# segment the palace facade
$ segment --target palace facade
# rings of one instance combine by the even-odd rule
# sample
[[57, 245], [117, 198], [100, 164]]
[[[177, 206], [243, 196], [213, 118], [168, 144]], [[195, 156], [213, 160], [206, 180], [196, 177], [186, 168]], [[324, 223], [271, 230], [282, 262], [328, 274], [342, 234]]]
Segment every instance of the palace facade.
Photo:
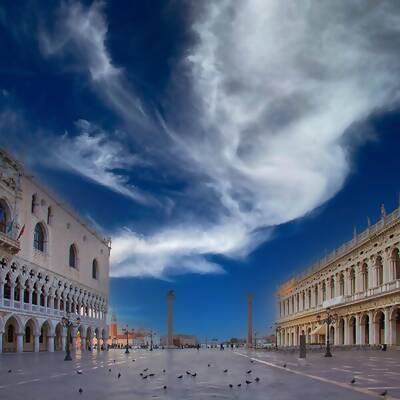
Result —
[[62, 324], [62, 317], [69, 316], [73, 319], [80, 318], [80, 325], [72, 330], [72, 348], [88, 349], [105, 348], [108, 337], [107, 320], [109, 275], [110, 240], [104, 239], [74, 212], [40, 184], [25, 170], [21, 163], [12, 158], [7, 152], [0, 150], [0, 352], [59, 351], [65, 349], [66, 331]]
[[334, 316], [335, 321], [329, 328], [329, 342], [336, 346], [348, 346], [377, 345], [400, 346], [400, 340], [400, 208], [387, 215], [383, 205], [380, 220], [374, 225], [368, 224], [368, 228], [360, 234], [355, 233], [353, 239], [335, 250], [301, 275], [286, 282], [278, 289], [278, 319], [276, 324], [277, 342], [278, 346], [298, 346], [300, 335], [305, 335], [307, 344], [325, 343], [327, 339], [327, 324], [320, 322], [327, 317], [327, 311]]

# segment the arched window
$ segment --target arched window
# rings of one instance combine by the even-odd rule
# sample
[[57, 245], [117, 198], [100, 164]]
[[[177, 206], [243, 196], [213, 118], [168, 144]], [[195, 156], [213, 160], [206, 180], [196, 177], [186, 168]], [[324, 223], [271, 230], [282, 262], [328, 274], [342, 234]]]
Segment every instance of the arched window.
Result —
[[49, 206], [47, 212], [47, 223], [49, 226], [52, 222], [52, 216], [53, 218], [52, 212], [52, 208], [53, 207]]
[[69, 266], [72, 268], [76, 268], [77, 266], [77, 253], [76, 248], [74, 244], [72, 244], [69, 249]]
[[34, 248], [37, 250], [44, 252], [45, 244], [45, 232], [43, 227], [42, 227], [41, 223], [37, 223], [35, 227], [34, 234]]
[[0, 232], [5, 233], [7, 233], [7, 226], [9, 218], [9, 210], [5, 202], [1, 200], [0, 201]]
[[96, 259], [94, 259], [92, 263], [92, 278], [94, 279], [98, 279], [98, 264]]
[[352, 296], [355, 292], [355, 272], [353, 267], [350, 272], [350, 293]]
[[335, 296], [335, 281], [333, 277], [331, 277], [330, 282], [330, 288], [331, 294], [331, 298], [334, 298]]
[[340, 275], [339, 279], [339, 283], [340, 295], [343, 296], [344, 294], [344, 277], [343, 273], [341, 274]]
[[37, 202], [37, 195], [35, 194], [32, 195], [31, 204], [31, 212], [34, 213], [35, 213]]
[[364, 291], [368, 290], [369, 286], [368, 279], [369, 279], [368, 274], [368, 268], [367, 264], [364, 263], [362, 268], [363, 284], [363, 291]]
[[376, 270], [377, 286], [382, 285], [383, 283], [383, 269], [382, 260], [380, 256], [378, 256], [376, 260]]
[[322, 289], [322, 300], [325, 301], [326, 299], [326, 284], [327, 283], [323, 282]]
[[7, 334], [7, 339], [8, 343], [10, 343], [14, 342], [14, 327], [11, 323], [8, 327]]

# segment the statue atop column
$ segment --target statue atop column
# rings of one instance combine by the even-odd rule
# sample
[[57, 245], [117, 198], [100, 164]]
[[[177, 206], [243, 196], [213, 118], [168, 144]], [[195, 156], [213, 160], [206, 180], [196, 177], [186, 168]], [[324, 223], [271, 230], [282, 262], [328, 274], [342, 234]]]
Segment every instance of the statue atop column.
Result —
[[168, 308], [168, 312], [167, 333], [167, 348], [173, 348], [175, 347], [173, 341], [173, 311], [172, 306], [175, 299], [176, 298], [175, 293], [173, 290], [168, 290], [166, 298], [167, 298]]

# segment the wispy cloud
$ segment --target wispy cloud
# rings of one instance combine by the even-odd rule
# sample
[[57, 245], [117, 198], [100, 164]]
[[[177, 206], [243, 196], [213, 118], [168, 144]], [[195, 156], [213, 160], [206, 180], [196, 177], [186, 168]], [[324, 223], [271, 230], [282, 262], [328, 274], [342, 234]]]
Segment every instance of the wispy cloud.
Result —
[[114, 65], [105, 44], [108, 27], [103, 11], [105, 3], [101, 1], [94, 1], [88, 8], [77, 2], [67, 2], [59, 9], [57, 21], [53, 32], [43, 28], [40, 33], [40, 41], [42, 52], [47, 56], [56, 56], [63, 57], [73, 63], [77, 69], [90, 74], [92, 85], [109, 105], [126, 119], [142, 127], [149, 126], [149, 121], [140, 100], [125, 77], [123, 69]]
[[[103, 130], [88, 121], [80, 119], [75, 123], [79, 131], [77, 135], [73, 136], [67, 133], [62, 136], [57, 137], [53, 137], [44, 142], [47, 148], [51, 148], [52, 152], [44, 161], [53, 167], [71, 170], [82, 176], [140, 203], [156, 205], [156, 202], [151, 195], [143, 193], [140, 189], [129, 183], [129, 172], [146, 164], [140, 157], [132, 153], [117, 140], [112, 139], [116, 137], [115, 133], [112, 137]], [[125, 175], [120, 172], [125, 170]]]
[[[172, 96], [177, 101], [166, 105], [162, 119], [170, 144], [161, 150], [167, 154], [169, 174], [184, 174], [190, 187], [181, 214], [192, 213], [191, 204], [213, 198], [208, 215], [191, 216], [183, 222], [158, 226], [153, 220], [153, 233], [146, 236], [124, 229], [114, 235], [112, 258], [114, 276], [164, 276], [172, 273], [185, 272], [220, 273], [221, 267], [208, 261], [208, 255], [245, 256], [270, 235], [272, 227], [302, 217], [331, 198], [343, 185], [350, 169], [349, 137], [355, 124], [366, 119], [373, 113], [397, 104], [400, 92], [398, 73], [400, 62], [398, 54], [400, 15], [397, 2], [361, 2], [291, 2], [256, 0], [234, 2], [223, 0], [216, 2], [208, 1], [199, 6], [193, 27], [198, 39], [177, 68], [174, 78], [185, 91], [175, 91]], [[142, 118], [142, 107], [124, 77], [121, 69], [114, 66], [105, 45], [107, 26], [101, 3], [94, 2], [88, 9], [74, 2], [62, 9], [61, 25], [53, 35], [43, 34], [43, 47], [48, 54], [62, 54], [72, 51], [90, 73], [92, 81], [107, 102], [126, 119], [134, 108], [133, 128]], [[82, 155], [82, 149], [91, 149], [90, 164], [81, 168], [84, 175], [99, 182], [110, 161], [104, 162], [111, 151], [111, 165], [118, 165], [120, 158], [105, 137], [95, 138], [86, 133], [69, 142], [69, 150]], [[109, 186], [123, 194], [131, 193], [124, 180], [110, 178]], [[148, 145], [161, 152], [158, 143], [150, 138]], [[72, 160], [70, 168], [79, 161]]]

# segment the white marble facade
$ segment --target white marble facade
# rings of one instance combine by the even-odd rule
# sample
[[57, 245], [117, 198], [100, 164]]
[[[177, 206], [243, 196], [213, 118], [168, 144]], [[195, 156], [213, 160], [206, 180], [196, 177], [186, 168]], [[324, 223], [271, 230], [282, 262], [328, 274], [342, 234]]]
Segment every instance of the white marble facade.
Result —
[[61, 318], [68, 315], [74, 319], [79, 317], [81, 321], [79, 328], [74, 329], [72, 335], [73, 348], [78, 346], [82, 349], [105, 348], [108, 335], [107, 320], [109, 276], [110, 240], [103, 238], [74, 212], [24, 170], [23, 166], [4, 151], [0, 149], [0, 352], [47, 351], [64, 350], [67, 330], [61, 325]]
[[326, 318], [327, 307], [336, 318], [336, 322], [331, 325], [329, 331], [330, 343], [337, 346], [387, 345], [392, 346], [400, 346], [400, 208], [387, 215], [382, 205], [380, 219], [375, 225], [371, 225], [361, 234], [355, 234], [352, 240], [344, 244], [301, 275], [286, 282], [278, 291], [278, 316], [276, 326], [278, 346], [299, 346], [299, 338], [302, 334], [306, 336], [306, 342], [310, 344], [324, 343], [327, 339], [327, 324], [318, 324], [317, 317]]

